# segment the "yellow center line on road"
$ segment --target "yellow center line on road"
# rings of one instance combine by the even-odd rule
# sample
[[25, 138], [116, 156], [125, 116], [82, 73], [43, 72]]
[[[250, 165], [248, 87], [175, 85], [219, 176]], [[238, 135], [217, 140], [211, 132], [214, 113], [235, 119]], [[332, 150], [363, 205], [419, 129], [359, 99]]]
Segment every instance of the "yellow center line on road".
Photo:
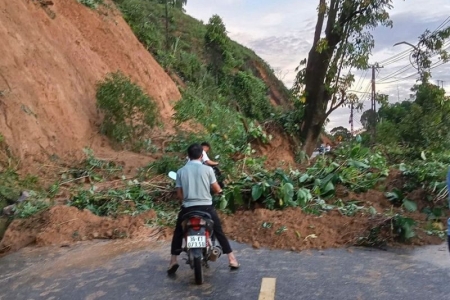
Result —
[[273, 300], [275, 299], [276, 279], [277, 278], [263, 278], [262, 280], [260, 292], [258, 300]]

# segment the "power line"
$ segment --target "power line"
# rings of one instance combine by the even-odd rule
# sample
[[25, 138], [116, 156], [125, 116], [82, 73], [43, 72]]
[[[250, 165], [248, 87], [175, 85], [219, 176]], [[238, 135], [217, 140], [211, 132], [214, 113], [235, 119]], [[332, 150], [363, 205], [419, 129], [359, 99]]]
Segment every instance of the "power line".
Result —
[[[391, 57], [381, 61], [378, 63], [385, 66], [389, 65], [398, 61], [404, 58], [405, 58], [413, 52], [413, 49], [407, 49]], [[448, 23], [450, 22], [450, 16], [449, 16], [429, 35], [433, 35], [434, 34], [442, 28]], [[415, 45], [418, 46], [418, 44]]]
[[[381, 85], [381, 83], [385, 83], [384, 81], [388, 79], [390, 79], [396, 76], [404, 73], [412, 67], [415, 67], [410, 64], [409, 64], [394, 72], [382, 78], [378, 81]], [[450, 41], [446, 43], [444, 43], [443, 47], [444, 49], [449, 46], [450, 46]], [[436, 58], [438, 55], [439, 54], [435, 54], [435, 55], [430, 58]], [[449, 20], [450, 22], [450, 19]]]
[[[368, 69], [365, 69], [364, 75], [359, 78], [358, 82], [355, 87], [356, 88], [358, 88], [359, 85], [361, 89], [362, 83], [367, 75], [368, 71]], [[360, 84], [361, 82], [361, 86]]]
[[439, 27], [435, 29], [431, 34], [432, 35], [434, 34], [444, 26], [448, 23], [450, 22], [450, 16], [449, 16], [438, 26]]
[[411, 55], [411, 54], [413, 50], [404, 50], [406, 51], [402, 52], [397, 56], [395, 56], [390, 59], [386, 62], [380, 62], [381, 65], [385, 66], [390, 65], [406, 58]]
[[[402, 80], [407, 79], [414, 76], [418, 75], [419, 74], [416, 73], [412, 74], [406, 77], [392, 81], [379, 83], [381, 84], [385, 84], [394, 83]], [[442, 60], [440, 60], [429, 68], [430, 70], [438, 67], [446, 63], [447, 62], [443, 62], [440, 61]], [[441, 62], [441, 63], [439, 65], [439, 62]]]
[[380, 83], [386, 80], [401, 74], [407, 71], [408, 69], [413, 68], [411, 65], [407, 65], [382, 78], [380, 78], [378, 82]]

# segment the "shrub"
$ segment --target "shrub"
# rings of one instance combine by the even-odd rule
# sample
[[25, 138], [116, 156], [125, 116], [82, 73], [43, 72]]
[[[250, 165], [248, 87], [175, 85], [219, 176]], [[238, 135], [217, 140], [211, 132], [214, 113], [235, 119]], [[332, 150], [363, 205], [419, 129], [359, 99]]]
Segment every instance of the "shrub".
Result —
[[99, 4], [103, 4], [103, 0], [78, 0], [78, 2], [92, 9], [96, 9]]
[[119, 72], [108, 74], [105, 80], [97, 83], [97, 105], [104, 115], [104, 119], [101, 126], [101, 132], [116, 142], [122, 144], [127, 143], [138, 144], [141, 140], [145, 138], [144, 133], [156, 125], [158, 121], [158, 116], [157, 107], [154, 101], [146, 94], [142, 90], [139, 86], [131, 82], [129, 78]]
[[141, 169], [140, 168], [140, 173], [141, 177], [147, 177], [147, 175], [152, 174], [167, 174], [171, 171], [176, 171], [182, 166], [184, 162], [179, 158], [175, 156], [166, 156], [166, 155], [151, 163], [147, 166]]
[[272, 111], [272, 107], [267, 96], [267, 88], [262, 80], [254, 76], [249, 72], [238, 72], [234, 77], [232, 87], [233, 93], [243, 112], [247, 117], [254, 118], [258, 120], [262, 120], [269, 117]]

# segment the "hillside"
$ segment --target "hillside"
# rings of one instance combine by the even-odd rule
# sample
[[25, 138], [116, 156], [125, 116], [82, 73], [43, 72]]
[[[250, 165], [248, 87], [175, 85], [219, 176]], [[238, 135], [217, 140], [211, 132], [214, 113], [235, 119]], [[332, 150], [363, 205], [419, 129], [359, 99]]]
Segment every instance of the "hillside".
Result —
[[[167, 25], [168, 43], [166, 43], [166, 30], [165, 7], [156, 0], [114, 0], [123, 13], [125, 18], [137, 36], [148, 48], [159, 62], [164, 67], [170, 72], [175, 72], [184, 83], [194, 81], [200, 72], [201, 65], [206, 65], [211, 62], [205, 50], [205, 34], [208, 28], [204, 23], [188, 15], [181, 10], [169, 7], [169, 21]], [[249, 71], [264, 82], [267, 87], [267, 93], [273, 105], [289, 105], [289, 91], [275, 75], [270, 66], [250, 49], [230, 39], [230, 54], [236, 63], [234, 72], [239, 71]]]
[[[125, 17], [115, 9], [113, 3], [107, 2], [94, 10], [87, 7], [74, 0], [36, 1], [12, 1], [0, 0], [1, 15], [0, 24], [1, 51], [0, 68], [0, 104], [1, 110], [0, 131], [9, 153], [21, 162], [20, 167], [30, 170], [35, 166], [50, 160], [65, 161], [81, 158], [83, 147], [90, 147], [101, 157], [118, 161], [118, 153], [110, 147], [107, 139], [98, 133], [102, 116], [97, 109], [95, 97], [96, 83], [108, 73], [120, 70], [138, 84], [158, 103], [164, 129], [155, 129], [154, 135], [173, 133], [173, 102], [181, 98], [177, 85], [183, 86], [193, 81], [192, 74], [186, 74], [184, 65], [203, 65], [207, 63], [204, 47], [205, 26], [199, 21], [179, 11], [173, 10], [171, 29], [172, 41], [177, 41], [175, 50], [171, 56], [164, 52], [164, 6], [147, 1], [116, 1]], [[271, 103], [275, 105], [288, 105], [288, 90], [276, 77], [268, 65], [251, 50], [231, 41], [233, 56], [239, 63], [240, 69], [249, 71], [264, 81]], [[147, 12], [151, 26], [143, 28], [131, 21], [130, 15]], [[140, 159], [138, 154], [120, 152], [120, 161], [132, 162]]]
[[[118, 154], [109, 147], [107, 142], [98, 132], [98, 123], [101, 117], [95, 106], [96, 82], [104, 78], [107, 73], [120, 70], [141, 86], [157, 103], [165, 126], [164, 130], [171, 132], [173, 127], [171, 119], [173, 112], [171, 102], [180, 99], [180, 94], [176, 85], [138, 40], [120, 14], [113, 9], [92, 10], [74, 0], [55, 0], [48, 5], [43, 2], [22, 0], [14, 1], [0, 0], [0, 51], [2, 55], [0, 59], [0, 131], [12, 153], [24, 166], [45, 162], [51, 159], [72, 160], [82, 154], [82, 148], [88, 146], [101, 156], [117, 159]], [[122, 155], [120, 160], [135, 159], [135, 154]]]

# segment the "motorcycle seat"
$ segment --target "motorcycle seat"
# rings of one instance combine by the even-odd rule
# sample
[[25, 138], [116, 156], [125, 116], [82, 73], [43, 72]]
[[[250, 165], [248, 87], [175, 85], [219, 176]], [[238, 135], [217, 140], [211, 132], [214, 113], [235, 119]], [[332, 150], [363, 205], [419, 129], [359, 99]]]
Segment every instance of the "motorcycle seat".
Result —
[[202, 211], [192, 211], [187, 213], [182, 216], [182, 220], [185, 220], [191, 217], [198, 216], [207, 219], [212, 220], [212, 218], [210, 214], [206, 212]]

